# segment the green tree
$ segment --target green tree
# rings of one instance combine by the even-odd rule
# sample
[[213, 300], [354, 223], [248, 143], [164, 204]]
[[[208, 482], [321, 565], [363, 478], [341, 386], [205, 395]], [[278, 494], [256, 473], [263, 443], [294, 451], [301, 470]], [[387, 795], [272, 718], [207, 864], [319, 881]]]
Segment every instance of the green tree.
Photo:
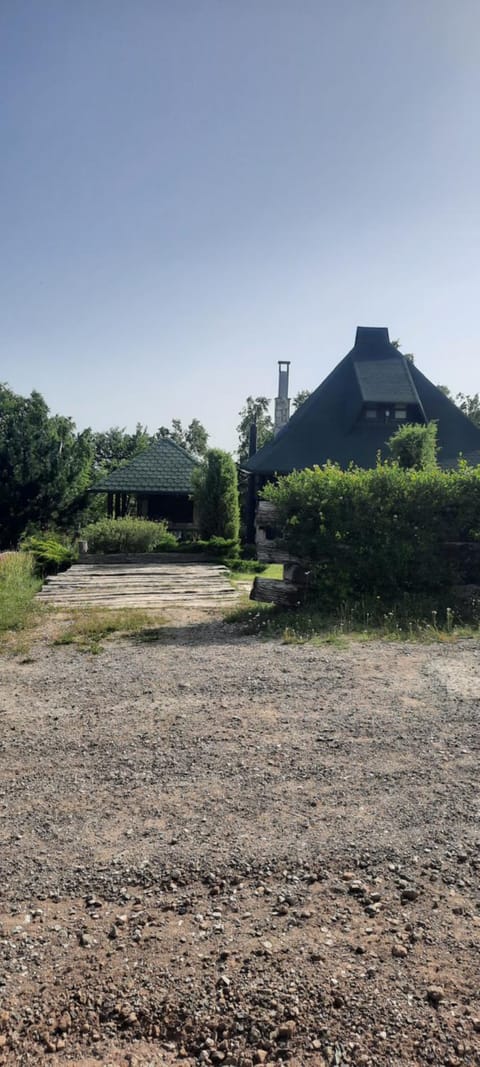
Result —
[[292, 400], [294, 412], [310, 397], [311, 393], [307, 388], [298, 392]]
[[218, 537], [238, 541], [240, 524], [237, 476], [236, 466], [230, 454], [218, 449], [208, 450], [202, 466], [194, 473], [194, 500], [197, 511], [201, 537], [207, 539]]
[[85, 492], [89, 483], [93, 456], [92, 436], [89, 430], [78, 434], [72, 420], [58, 415], [51, 416], [43, 397], [36, 391], [27, 398], [15, 394], [4, 384], [0, 388], [0, 548], [15, 546], [27, 526], [33, 524], [45, 527], [52, 523], [61, 524], [75, 516], [76, 502]]
[[436, 386], [443, 392], [445, 396], [453, 402], [474, 424], [480, 428], [480, 397], [478, 393], [472, 395], [459, 392], [454, 397], [448, 386], [442, 385]]
[[152, 439], [148, 433], [147, 428], [138, 423], [134, 433], [130, 434], [123, 428], [115, 426], [104, 432], [92, 432], [91, 436], [94, 450], [94, 475], [107, 473], [130, 461], [135, 456], [148, 447]]
[[[391, 342], [392, 346], [398, 350], [402, 349], [401, 348], [401, 342], [399, 338]], [[413, 363], [415, 362], [415, 358], [413, 353], [403, 353], [406, 359]]]
[[257, 450], [273, 438], [273, 422], [269, 410], [270, 400], [263, 396], [255, 397], [249, 396], [239, 414], [241, 420], [237, 427], [237, 431], [239, 438], [238, 451], [239, 463], [245, 462], [249, 454], [249, 444], [250, 428], [253, 422], [257, 425]]
[[198, 458], [204, 457], [207, 451], [209, 435], [204, 427], [198, 419], [194, 418], [185, 430], [180, 419], [176, 418], [172, 419], [171, 428], [161, 426], [158, 430], [155, 436], [158, 438], [170, 438]]
[[426, 425], [414, 424], [404, 424], [390, 437], [388, 444], [394, 460], [404, 469], [428, 470], [437, 466], [437, 425], [434, 421]]
[[455, 402], [460, 409], [476, 426], [480, 427], [480, 398], [478, 393], [470, 395], [459, 392], [455, 398]]

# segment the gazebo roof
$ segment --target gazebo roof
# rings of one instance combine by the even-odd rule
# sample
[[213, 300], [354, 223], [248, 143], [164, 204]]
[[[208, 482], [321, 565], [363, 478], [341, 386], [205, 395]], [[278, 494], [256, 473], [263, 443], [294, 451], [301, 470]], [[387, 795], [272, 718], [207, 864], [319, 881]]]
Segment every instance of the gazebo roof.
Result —
[[189, 494], [192, 490], [192, 475], [199, 463], [186, 450], [169, 438], [160, 438], [124, 466], [118, 468], [94, 484], [90, 491], [95, 492], [147, 494]]
[[365, 468], [375, 467], [378, 451], [386, 459], [390, 453], [386, 442], [397, 427], [381, 421], [369, 423], [361, 417], [362, 410], [370, 404], [414, 405], [417, 422], [438, 421], [439, 463], [445, 466], [453, 466], [459, 453], [469, 456], [480, 451], [480, 431], [439, 388], [431, 382], [390, 342], [387, 328], [358, 327], [354, 347], [338, 364], [324, 381], [297, 410], [272, 441], [265, 445], [245, 463], [244, 469], [261, 475], [281, 474], [333, 461], [346, 468], [351, 462]]

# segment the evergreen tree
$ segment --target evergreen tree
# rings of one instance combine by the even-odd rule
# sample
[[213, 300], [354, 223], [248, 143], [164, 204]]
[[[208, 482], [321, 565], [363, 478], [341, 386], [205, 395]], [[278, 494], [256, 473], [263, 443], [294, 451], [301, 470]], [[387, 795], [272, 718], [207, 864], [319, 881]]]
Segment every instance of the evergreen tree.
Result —
[[236, 466], [231, 456], [226, 452], [216, 449], [208, 451], [202, 466], [194, 473], [194, 501], [197, 508], [201, 537], [208, 540], [213, 537], [219, 537], [238, 542], [240, 521], [239, 516], [239, 504]]

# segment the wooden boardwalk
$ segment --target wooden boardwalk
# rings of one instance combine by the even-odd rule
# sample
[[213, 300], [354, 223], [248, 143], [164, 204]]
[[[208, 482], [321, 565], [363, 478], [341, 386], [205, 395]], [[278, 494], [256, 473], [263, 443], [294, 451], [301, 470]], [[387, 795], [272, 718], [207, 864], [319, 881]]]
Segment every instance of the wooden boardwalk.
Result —
[[230, 581], [227, 569], [219, 564], [184, 561], [156, 561], [150, 556], [141, 562], [139, 557], [133, 562], [97, 562], [77, 564], [61, 574], [47, 577], [37, 599], [55, 606], [74, 607], [94, 606], [114, 608], [133, 607], [160, 609], [166, 606], [183, 608], [188, 607], [210, 607], [227, 605], [236, 601], [239, 594]]

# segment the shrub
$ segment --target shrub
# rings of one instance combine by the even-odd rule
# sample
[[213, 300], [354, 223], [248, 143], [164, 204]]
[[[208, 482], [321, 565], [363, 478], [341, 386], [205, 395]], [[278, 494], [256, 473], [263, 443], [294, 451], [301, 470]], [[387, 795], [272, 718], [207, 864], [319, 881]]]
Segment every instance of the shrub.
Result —
[[218, 537], [213, 537], [208, 540], [187, 541], [178, 543], [177, 550], [181, 553], [187, 553], [204, 554], [221, 559], [228, 557], [236, 557], [239, 552], [239, 542], [234, 540]]
[[463, 463], [457, 471], [402, 469], [398, 464], [384, 463], [371, 470], [351, 469], [344, 471], [333, 465], [293, 473], [266, 487], [263, 496], [277, 505], [279, 527], [284, 544], [290, 552], [311, 564], [311, 587], [315, 596], [320, 592], [323, 602], [338, 603], [369, 593], [391, 601], [402, 593], [447, 591], [457, 578], [454, 565], [447, 562], [444, 543], [471, 539], [471, 532], [480, 529], [480, 467], [472, 468]]
[[117, 519], [105, 518], [86, 526], [82, 532], [82, 536], [87, 540], [89, 549], [92, 553], [120, 553], [124, 552], [139, 553], [176, 549], [177, 543], [175, 536], [169, 531], [165, 522], [156, 522], [138, 518], [126, 517]]
[[233, 572], [253, 574], [262, 574], [267, 568], [268, 564], [253, 559], [225, 558], [224, 561], [225, 565]]
[[0, 631], [19, 629], [24, 626], [33, 607], [34, 597], [41, 584], [34, 574], [34, 562], [33, 557], [25, 552], [13, 552], [0, 555]]
[[393, 434], [388, 442], [394, 460], [404, 469], [429, 470], [437, 465], [437, 425], [434, 421], [426, 425], [408, 424], [403, 425]]
[[53, 534], [38, 534], [25, 537], [21, 543], [21, 550], [28, 552], [32, 555], [37, 573], [41, 575], [56, 573], [67, 568], [74, 562], [76, 555], [71, 545], [63, 542]]
[[202, 466], [194, 474], [194, 497], [202, 539], [219, 538], [239, 542], [240, 520], [237, 473], [235, 463], [229, 454], [217, 449], [209, 451]]

